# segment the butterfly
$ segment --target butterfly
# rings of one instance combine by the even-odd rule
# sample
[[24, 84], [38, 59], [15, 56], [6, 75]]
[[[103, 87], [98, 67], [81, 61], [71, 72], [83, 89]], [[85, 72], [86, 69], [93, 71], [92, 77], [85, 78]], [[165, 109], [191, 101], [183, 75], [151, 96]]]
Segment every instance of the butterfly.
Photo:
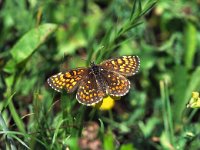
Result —
[[130, 88], [130, 81], [126, 77], [132, 76], [138, 72], [140, 65], [140, 60], [138, 56], [122, 56], [120, 57], [106, 60], [99, 64], [92, 62], [88, 68], [79, 68], [70, 70], [65, 72], [61, 72], [55, 75], [54, 75], [47, 79], [48, 84], [55, 90], [59, 92], [65, 90], [69, 93], [73, 92], [77, 89], [76, 99], [77, 99], [79, 103], [89, 106], [99, 102], [105, 97], [109, 95], [114, 96], [124, 96], [129, 92]]

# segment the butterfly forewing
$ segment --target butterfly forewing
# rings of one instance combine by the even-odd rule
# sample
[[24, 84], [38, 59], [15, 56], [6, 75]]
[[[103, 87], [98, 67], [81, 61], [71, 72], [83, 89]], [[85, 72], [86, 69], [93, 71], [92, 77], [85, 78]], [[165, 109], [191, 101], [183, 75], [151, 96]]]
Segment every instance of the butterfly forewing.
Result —
[[127, 94], [130, 88], [130, 83], [128, 79], [127, 79], [123, 76], [115, 72], [110, 71], [106, 70], [102, 70], [102, 75], [106, 81], [108, 88], [107, 86], [107, 91], [108, 95], [117, 96], [123, 96]]
[[90, 105], [97, 103], [102, 100], [106, 93], [104, 93], [97, 83], [95, 78], [93, 74], [90, 73], [85, 79], [83, 79], [79, 86], [78, 91], [76, 95], [77, 100], [81, 103], [89, 106]]
[[50, 77], [47, 81], [50, 86], [57, 91], [61, 92], [64, 89], [66, 89], [68, 93], [74, 92], [73, 91], [77, 88], [81, 81], [85, 76], [87, 73], [88, 75], [88, 69], [86, 68], [79, 68], [65, 72], [62, 73], [62, 72], [59, 73]]
[[102, 62], [100, 65], [103, 68], [107, 70], [110, 70], [121, 74], [125, 76], [131, 76], [138, 72], [140, 64], [140, 60], [138, 56], [121, 56], [123, 57], [119, 57], [114, 59], [110, 59]]

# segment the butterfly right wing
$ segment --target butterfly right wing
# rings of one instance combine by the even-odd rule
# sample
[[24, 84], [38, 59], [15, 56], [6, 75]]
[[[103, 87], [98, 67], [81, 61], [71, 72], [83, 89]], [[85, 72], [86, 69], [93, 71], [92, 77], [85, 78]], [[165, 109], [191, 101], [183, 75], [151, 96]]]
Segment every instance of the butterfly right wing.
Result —
[[123, 75], [126, 76], [131, 76], [138, 72], [140, 65], [140, 60], [138, 56], [122, 56], [117, 58], [111, 59], [107, 59], [109, 60], [103, 61], [100, 65], [101, 67], [107, 70], [113, 71]]
[[77, 88], [81, 81], [88, 73], [88, 69], [86, 68], [78, 68], [76, 69], [70, 70], [66, 72], [61, 72], [55, 75], [54, 75], [47, 79], [48, 84], [55, 90], [59, 92], [60, 92], [64, 89], [66, 89], [68, 93], [74, 92], [73, 91]]
[[108, 95], [117, 96], [122, 96], [126, 95], [129, 92], [130, 88], [130, 81], [122, 75], [118, 73], [103, 69], [101, 73], [101, 74], [104, 78], [105, 82], [106, 81], [108, 88], [107, 86], [107, 91]]
[[106, 94], [107, 93], [104, 93], [97, 83], [97, 82], [93, 74], [91, 73], [90, 72], [86, 78], [82, 80], [80, 84], [76, 95], [76, 99], [77, 99], [79, 103], [89, 106], [94, 104], [100, 102]]

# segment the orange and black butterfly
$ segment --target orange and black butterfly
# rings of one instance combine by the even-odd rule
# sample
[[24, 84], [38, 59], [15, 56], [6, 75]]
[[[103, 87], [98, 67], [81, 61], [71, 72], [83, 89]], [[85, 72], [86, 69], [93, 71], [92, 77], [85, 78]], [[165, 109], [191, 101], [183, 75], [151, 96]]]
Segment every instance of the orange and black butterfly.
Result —
[[97, 65], [98, 64], [91, 63], [90, 67], [86, 68], [79, 68], [70, 70], [66, 72], [61, 72], [48, 78], [47, 82], [53, 89], [60, 92], [64, 89], [69, 93], [74, 92], [78, 88], [76, 96], [77, 100], [81, 103], [88, 106], [100, 102], [106, 95], [117, 96], [122, 96], [126, 95], [129, 91], [130, 87], [130, 81], [125, 77], [132, 76], [138, 72], [140, 65], [140, 60], [138, 56], [124, 56], [113, 59], [110, 59], [103, 62]]

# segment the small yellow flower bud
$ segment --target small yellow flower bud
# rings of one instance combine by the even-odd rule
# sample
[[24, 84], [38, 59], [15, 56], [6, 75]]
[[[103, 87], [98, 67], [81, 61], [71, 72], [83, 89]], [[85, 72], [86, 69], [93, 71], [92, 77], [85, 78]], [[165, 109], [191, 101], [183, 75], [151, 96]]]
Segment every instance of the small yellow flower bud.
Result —
[[200, 108], [200, 102], [199, 93], [197, 92], [192, 92], [192, 97], [187, 105], [187, 108], [190, 108], [188, 107], [193, 108]]
[[197, 92], [192, 92], [192, 98], [197, 99], [199, 97], [199, 93]]

